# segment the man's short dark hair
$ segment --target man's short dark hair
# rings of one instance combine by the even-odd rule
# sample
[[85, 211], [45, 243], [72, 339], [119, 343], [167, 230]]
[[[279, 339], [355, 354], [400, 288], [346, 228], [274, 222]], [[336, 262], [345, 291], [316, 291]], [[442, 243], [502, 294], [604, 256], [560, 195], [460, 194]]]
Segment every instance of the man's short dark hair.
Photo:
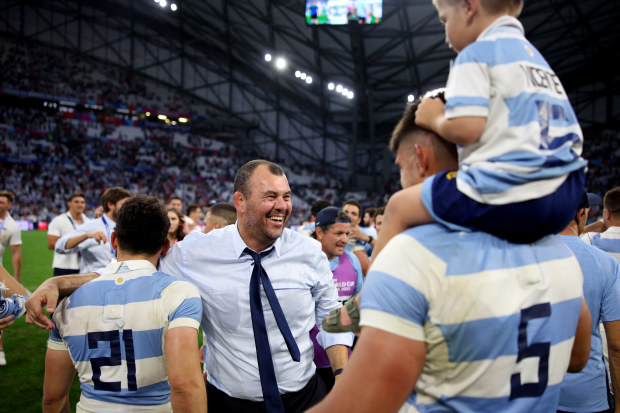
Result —
[[[392, 153], [396, 154], [405, 136], [415, 131], [424, 132], [429, 132], [429, 131], [415, 124], [415, 113], [424, 96], [420, 96], [414, 101], [406, 106], [402, 116], [393, 131], [388, 147]], [[434, 96], [444, 101], [445, 103], [445, 94], [443, 90], [436, 90]]]
[[108, 202], [115, 204], [119, 201], [123, 199], [131, 197], [131, 195], [128, 191], [121, 187], [113, 187], [108, 189], [102, 194], [101, 199], [101, 204], [103, 207], [105, 213], [109, 212]]
[[361, 217], [362, 209], [360, 202], [356, 199], [352, 198], [349, 199], [348, 199], [343, 203], [343, 207], [347, 205], [353, 205], [357, 207], [358, 209], [358, 213]]
[[383, 207], [379, 207], [375, 209], [375, 213], [374, 216], [375, 218], [380, 215], [384, 215], [385, 208]]
[[168, 203], [169, 203], [174, 200], [178, 200], [182, 202], [183, 202], [181, 198], [177, 196], [173, 196], [169, 198]]
[[235, 223], [237, 218], [237, 213], [235, 208], [233, 204], [226, 202], [219, 202], [211, 206], [208, 211], [211, 215], [214, 218], [223, 226], [231, 225]]
[[155, 254], [165, 245], [170, 224], [168, 216], [159, 202], [157, 198], [151, 197], [142, 194], [130, 198], [124, 202], [118, 213], [116, 227], [115, 231], [119, 247], [122, 251], [134, 254], [146, 254], [151, 255]]
[[316, 216], [320, 210], [324, 209], [326, 207], [331, 206], [331, 202], [328, 201], [323, 199], [319, 199], [312, 203], [310, 211], [311, 216], [316, 217]]
[[197, 205], [195, 204], [191, 204], [187, 207], [186, 214], [188, 216], [196, 210], [201, 208]]
[[617, 187], [610, 190], [605, 194], [604, 199], [604, 208], [608, 210], [614, 219], [620, 219], [620, 187]]
[[258, 166], [265, 165], [267, 166], [270, 173], [274, 175], [281, 176], [285, 175], [283, 169], [278, 165], [266, 160], [259, 159], [250, 161], [241, 166], [237, 172], [234, 181], [233, 192], [240, 192], [247, 198], [250, 196], [251, 190], [249, 186], [249, 182], [254, 171]]
[[9, 203], [13, 203], [15, 197], [13, 193], [7, 190], [1, 190], [0, 192], [0, 196], [5, 197], [6, 197]]
[[82, 192], [73, 192], [69, 197], [67, 202], [71, 202], [74, 199], [80, 197], [84, 199], [85, 201], [86, 197], [85, 194]]

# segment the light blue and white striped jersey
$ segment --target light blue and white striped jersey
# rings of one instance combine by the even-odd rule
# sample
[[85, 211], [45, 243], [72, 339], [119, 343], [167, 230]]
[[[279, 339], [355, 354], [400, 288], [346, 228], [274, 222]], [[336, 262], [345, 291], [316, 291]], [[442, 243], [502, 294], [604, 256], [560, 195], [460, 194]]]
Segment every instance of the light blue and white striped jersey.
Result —
[[616, 226], [612, 226], [605, 231], [601, 233], [590, 232], [582, 234], [580, 238], [587, 243], [596, 247], [610, 254], [620, 262], [620, 227]]
[[102, 276], [82, 286], [60, 304], [52, 317], [57, 329], [51, 331], [48, 347], [55, 350], [68, 350], [78, 373], [82, 392], [77, 409], [92, 412], [146, 411], [159, 412], [170, 412], [170, 387], [167, 378], [164, 350], [164, 339], [168, 330], [178, 327], [190, 327], [198, 329], [202, 313], [201, 301], [197, 289], [191, 284], [160, 272], [148, 261], [137, 260], [110, 263], [105, 269]]
[[584, 296], [590, 310], [592, 321], [591, 349], [589, 359], [584, 369], [577, 373], [566, 374], [561, 389], [560, 402], [558, 410], [584, 412], [597, 412], [604, 411], [610, 408], [607, 398], [607, 391], [606, 368], [603, 358], [603, 351], [601, 334], [599, 326], [601, 322], [607, 322], [620, 320], [620, 265], [615, 259], [605, 252], [584, 243], [577, 236], [560, 236], [573, 252], [578, 260], [583, 273], [584, 283]]
[[556, 410], [562, 380], [567, 370], [582, 301], [582, 276], [578, 262], [558, 236], [545, 237], [532, 244], [513, 244], [482, 232], [453, 232], [436, 223], [410, 229], [392, 239], [373, 264], [362, 291], [361, 324], [426, 343], [426, 357], [421, 375], [401, 411], [441, 412], [446, 411], [471, 412], [551, 412]]
[[482, 32], [478, 38], [459, 53], [450, 72], [446, 90], [445, 114], [447, 118], [475, 116], [486, 118], [486, 124], [479, 142], [458, 148], [459, 170], [457, 178], [457, 188], [470, 198], [482, 203], [500, 205], [540, 198], [554, 192], [565, 180], [570, 172], [584, 168], [587, 163], [581, 158], [583, 135], [577, 119], [559, 79], [536, 48], [525, 39], [521, 23], [513, 17], [502, 16]]

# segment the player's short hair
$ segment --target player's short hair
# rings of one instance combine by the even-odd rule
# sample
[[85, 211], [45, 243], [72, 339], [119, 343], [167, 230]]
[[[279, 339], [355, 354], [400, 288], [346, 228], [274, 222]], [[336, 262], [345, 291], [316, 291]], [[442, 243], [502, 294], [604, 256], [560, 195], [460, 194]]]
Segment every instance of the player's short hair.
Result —
[[11, 192], [7, 190], [0, 190], [0, 197], [6, 197], [9, 203], [13, 203], [13, 202], [15, 199], [15, 195]]
[[128, 198], [123, 204], [118, 213], [116, 227], [115, 231], [119, 247], [122, 251], [134, 254], [147, 254], [151, 255], [155, 254], [165, 245], [170, 224], [168, 216], [157, 199], [143, 194]]
[[360, 202], [356, 199], [352, 198], [348, 198], [343, 204], [343, 208], [347, 205], [353, 205], [357, 207], [358, 209], [358, 214], [361, 218], [362, 210], [362, 208]]
[[604, 197], [604, 208], [608, 210], [614, 219], [620, 219], [620, 187], [615, 187], [607, 192]]
[[219, 202], [212, 205], [208, 210], [210, 216], [222, 225], [222, 227], [233, 224], [237, 221], [237, 213], [234, 205], [228, 202]]
[[247, 199], [250, 195], [251, 191], [249, 183], [254, 170], [261, 165], [266, 165], [270, 173], [277, 176], [281, 176], [285, 175], [283, 169], [278, 165], [267, 160], [257, 159], [248, 162], [241, 166], [237, 172], [234, 181], [233, 192], [241, 192]]
[[[407, 104], [401, 118], [393, 130], [391, 138], [389, 142], [388, 147], [393, 154], [396, 154], [405, 137], [414, 132], [433, 133], [419, 126], [415, 122], [416, 119], [415, 114], [424, 96], [420, 96], [411, 103]], [[445, 103], [445, 92], [442, 88], [431, 93], [438, 98], [442, 99]]]
[[86, 200], [86, 197], [84, 193], [82, 192], [75, 192], [71, 194], [68, 199], [67, 202], [71, 202], [74, 199], [80, 197]]
[[108, 203], [112, 203], [115, 204], [119, 201], [123, 199], [131, 197], [131, 195], [128, 191], [121, 187], [113, 187], [108, 189], [102, 194], [101, 199], [101, 204], [103, 207], [105, 213], [109, 212]]
[[[524, 2], [523, 0], [481, 0], [480, 2], [483, 8], [487, 11], [494, 14], [505, 12], [514, 17], [518, 17], [520, 15], [523, 8]], [[460, 4], [464, 0], [440, 0], [452, 5], [456, 5]], [[436, 4], [438, 0], [433, 0], [433, 4], [437, 5]]]
[[331, 202], [328, 201], [323, 199], [319, 199], [312, 203], [310, 211], [311, 216], [317, 217], [316, 216], [319, 211], [329, 206], [331, 206]]
[[177, 196], [173, 196], [169, 198], [168, 203], [169, 204], [170, 202], [174, 200], [178, 200], [182, 202], [183, 202], [181, 198]]
[[194, 204], [190, 204], [187, 208], [186, 213], [188, 216], [193, 212], [198, 209], [200, 209], [200, 207], [198, 205]]
[[375, 209], [375, 213], [374, 216], [375, 218], [380, 215], [384, 215], [385, 209], [385, 207], [379, 207]]

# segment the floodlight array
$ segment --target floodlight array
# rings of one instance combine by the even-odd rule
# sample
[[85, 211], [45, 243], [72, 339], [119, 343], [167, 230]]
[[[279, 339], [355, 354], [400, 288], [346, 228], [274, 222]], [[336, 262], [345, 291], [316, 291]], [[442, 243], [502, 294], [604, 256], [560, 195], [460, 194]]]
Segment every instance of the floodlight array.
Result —
[[[160, 6], [162, 8], [166, 8], [168, 5], [168, 1], [166, 0], [154, 0], [154, 2]], [[178, 7], [176, 3], [170, 3], [170, 7], [169, 5], [171, 11], [174, 12], [178, 10]]]
[[[269, 63], [273, 62], [275, 68], [279, 71], [285, 71], [288, 66], [288, 61], [284, 57], [280, 56], [275, 56], [268, 52], [264, 56], [264, 60]], [[327, 87], [329, 91], [335, 91], [345, 97], [349, 99], [354, 99], [354, 92], [345, 87], [341, 85], [335, 86], [334, 82], [330, 82]], [[294, 73], [295, 78], [299, 79], [304, 82], [308, 85], [312, 84], [314, 80], [312, 76], [302, 70], [295, 70]]]

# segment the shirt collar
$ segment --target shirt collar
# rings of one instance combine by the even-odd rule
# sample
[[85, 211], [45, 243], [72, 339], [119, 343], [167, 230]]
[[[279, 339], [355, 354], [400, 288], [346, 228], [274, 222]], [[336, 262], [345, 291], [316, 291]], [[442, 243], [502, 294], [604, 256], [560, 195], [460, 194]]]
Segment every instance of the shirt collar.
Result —
[[[244, 253], [245, 248], [249, 248], [240, 236], [238, 228], [238, 220], [235, 225], [231, 225], [226, 228], [231, 228], [233, 240], [233, 246], [236, 256], [240, 258]], [[276, 256], [280, 257], [282, 245], [282, 236], [280, 236], [272, 245], [275, 251]], [[258, 253], [263, 252], [261, 251], [257, 251]], [[271, 247], [267, 248], [268, 251]]]
[[157, 272], [156, 267], [150, 262], [146, 260], [128, 260], [126, 261], [114, 261], [107, 265], [104, 270], [102, 274], [113, 274], [117, 273], [122, 266], [125, 265], [132, 271], [145, 269], [152, 270], [153, 273]]
[[506, 26], [514, 28], [519, 30], [521, 34], [524, 34], [524, 29], [520, 21], [514, 17], [505, 15], [498, 18], [490, 25], [478, 36], [477, 40], [481, 40], [497, 27], [502, 26], [506, 27]]
[[105, 217], [105, 220], [113, 225], [117, 224], [116, 223], [106, 212], [102, 217]]

